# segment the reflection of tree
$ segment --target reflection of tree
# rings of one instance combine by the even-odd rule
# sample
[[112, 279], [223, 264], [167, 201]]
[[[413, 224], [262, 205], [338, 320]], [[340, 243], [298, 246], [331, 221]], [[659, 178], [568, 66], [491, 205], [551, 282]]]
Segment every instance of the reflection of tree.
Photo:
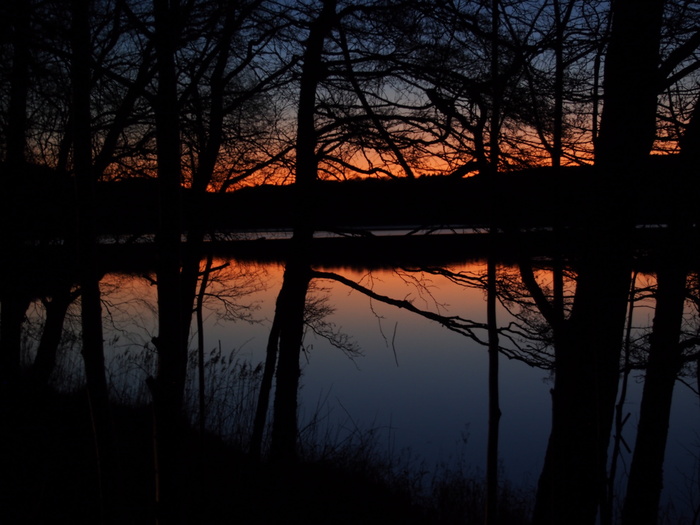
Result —
[[551, 329], [554, 353], [554, 387], [552, 391], [552, 430], [539, 487], [535, 517], [544, 523], [566, 521], [565, 516], [588, 517], [581, 522], [592, 522], [605, 481], [607, 449], [613, 408], [616, 397], [622, 332], [624, 324], [630, 271], [622, 255], [610, 250], [577, 262], [576, 287], [569, 315], [564, 317], [562, 312], [554, 311], [526, 265], [522, 265], [523, 280], [531, 291], [540, 312]]
[[672, 261], [667, 262], [657, 271], [657, 283], [655, 313], [652, 330], [649, 340], [649, 348], [637, 436], [630, 471], [622, 522], [631, 524], [656, 523], [662, 486], [663, 462], [669, 423], [673, 388], [682, 365], [681, 326], [686, 295], [686, 275], [685, 264], [674, 257]]
[[[553, 431], [540, 489], [541, 499], [548, 493], [564, 497], [579, 497], [588, 493], [588, 506], [581, 504], [577, 511], [592, 513], [600, 496], [595, 490], [607, 490], [606, 457], [621, 367], [621, 352], [627, 306], [631, 302], [656, 298], [656, 315], [647, 350], [643, 339], [633, 335], [631, 317], [628, 325], [630, 345], [638, 347], [628, 366], [648, 368], [646, 389], [657, 393], [645, 395], [656, 407], [664, 396], [668, 399], [681, 365], [696, 357], [692, 354], [681, 356], [698, 341], [693, 333], [680, 342], [678, 337], [686, 294], [683, 257], [666, 254], [672, 263], [659, 267], [658, 287], [644, 283], [630, 294], [632, 260], [626, 257], [624, 247], [597, 244], [596, 250], [583, 250], [584, 254], [569, 257], [566, 266], [560, 266], [561, 257], [528, 260], [522, 256], [518, 266], [498, 266], [498, 298], [514, 319], [497, 330], [508, 344], [499, 350], [508, 356], [554, 372], [553, 405]], [[336, 281], [377, 301], [420, 315], [486, 345], [487, 324], [476, 322], [435, 309], [420, 307], [416, 301], [385, 295], [366, 285], [335, 272], [312, 270], [312, 278]], [[652, 433], [640, 426], [638, 442], [648, 442], [637, 449], [649, 466], [654, 455], [644, 452], [645, 446], [656, 447], [657, 462], [644, 477], [645, 484], [658, 479], [658, 486], [647, 494], [659, 496], [664, 444], [668, 423], [667, 416], [656, 412]], [[486, 271], [455, 271], [448, 268], [424, 268], [420, 271], [427, 275], [444, 277], [453, 283], [486, 291], [489, 280]], [[418, 271], [402, 270], [401, 279], [406, 283], [425, 287], [421, 294], [430, 293]], [[678, 326], [675, 330], [663, 329], [664, 318]], [[674, 271], [677, 275], [675, 291], [668, 286]], [[653, 378], [659, 374], [665, 377], [665, 388]], [[569, 476], [569, 469], [576, 469], [578, 476]], [[607, 516], [611, 509], [606, 505], [602, 510]], [[606, 256], [600, 264], [603, 249]], [[558, 273], [562, 282], [556, 284]]]
[[271, 459], [276, 462], [288, 462], [296, 459], [297, 433], [297, 405], [300, 371], [300, 354], [303, 341], [306, 296], [311, 277], [309, 265], [302, 261], [291, 259], [286, 265], [283, 283], [276, 305], [274, 325], [278, 341], [275, 396], [274, 403], [274, 416], [272, 426], [270, 451]]
[[409, 311], [431, 320], [437, 322], [448, 329], [466, 336], [482, 344], [486, 344], [478, 334], [478, 330], [485, 330], [488, 326], [484, 323], [479, 323], [457, 316], [448, 316], [425, 309], [417, 307], [412, 300], [404, 299], [398, 299], [385, 295], [377, 293], [372, 289], [345, 277], [337, 273], [325, 271], [312, 271], [313, 278], [334, 280], [343, 284], [354, 290], [358, 291], [372, 299]]
[[328, 295], [323, 294], [323, 290], [317, 288], [317, 283], [312, 280], [309, 285], [309, 292], [307, 296], [304, 315], [304, 322], [307, 329], [317, 336], [323, 338], [335, 348], [340, 350], [351, 359], [363, 355], [361, 348], [357, 346], [351, 335], [347, 334], [338, 326], [334, 323], [328, 320], [327, 317], [334, 313], [334, 308], [329, 302]]
[[[423, 268], [420, 273], [444, 276], [449, 282], [483, 289], [486, 293], [486, 323], [479, 323], [457, 316], [449, 316], [439, 313], [439, 304], [436, 312], [418, 307], [409, 299], [397, 299], [376, 292], [370, 288], [334, 272], [320, 271], [313, 271], [314, 278], [333, 280], [361, 293], [374, 300], [400, 308], [434, 321], [451, 330], [466, 336], [488, 347], [489, 357], [489, 420], [487, 458], [487, 469], [486, 516], [489, 523], [496, 523], [498, 518], [498, 446], [500, 413], [498, 379], [499, 329], [497, 325], [496, 309], [498, 297], [497, 293], [496, 260], [491, 256], [487, 262], [486, 273], [457, 272], [444, 268]], [[427, 283], [413, 272], [404, 270], [397, 275], [405, 282], [414, 285], [421, 296], [425, 295], [430, 296], [430, 291]], [[480, 330], [486, 332], [485, 341], [479, 334]]]
[[[622, 515], [622, 524], [655, 523], [663, 484], [663, 468], [673, 392], [676, 381], [687, 359], [683, 352], [697, 344], [696, 337], [682, 336], [685, 306], [687, 297], [692, 297], [687, 281], [689, 271], [691, 227], [694, 213], [681, 209], [675, 210], [666, 230], [666, 245], [656, 258], [656, 288], [654, 293], [655, 305], [653, 324], [648, 340], [648, 351], [645, 366], [645, 380], [637, 434]], [[695, 114], [681, 144], [681, 164], [677, 169], [687, 177], [694, 176], [698, 166], [696, 149], [700, 141]]]
[[[198, 296], [197, 310], [202, 309], [213, 313], [222, 321], [242, 321], [252, 323], [257, 322], [255, 314], [260, 307], [259, 303], [247, 301], [250, 295], [266, 289], [266, 281], [268, 275], [265, 267], [257, 264], [247, 264], [235, 261], [222, 262], [217, 259], [213, 259], [211, 268], [200, 267], [200, 292]], [[201, 294], [201, 304], [198, 302]], [[202, 287], [202, 283], [207, 285]]]
[[315, 287], [314, 279], [326, 278], [324, 273], [312, 270], [308, 263], [303, 264], [298, 256], [299, 252], [294, 252], [298, 255], [289, 260], [285, 270], [282, 287], [276, 300], [275, 314], [268, 341], [264, 373], [260, 388], [255, 423], [251, 440], [251, 453], [256, 459], [260, 456], [272, 382], [276, 370], [276, 391], [270, 453], [275, 461], [286, 461], [296, 456], [297, 412], [297, 395], [300, 373], [299, 365], [300, 353], [304, 346], [305, 335], [309, 331], [323, 339], [352, 358], [361, 355], [361, 351], [350, 336], [326, 318], [334, 311], [328, 303], [328, 297]]
[[198, 390], [198, 419], [200, 435], [203, 436], [206, 428], [207, 414], [206, 385], [206, 377], [204, 315], [205, 304], [210, 301], [215, 303], [214, 308], [221, 320], [255, 322], [253, 312], [257, 308], [256, 304], [243, 303], [239, 300], [244, 296], [264, 288], [258, 273], [237, 267], [235, 272], [225, 272], [229, 281], [235, 282], [236, 286], [230, 286], [230, 282], [226, 282], [220, 275], [225, 270], [230, 268], [230, 263], [225, 263], [213, 268], [213, 257], [210, 253], [206, 260], [201, 276], [195, 304], [195, 310], [197, 333], [197, 350]]
[[270, 453], [273, 461], [280, 463], [295, 462], [297, 454], [297, 407], [298, 383], [300, 374], [299, 360], [303, 337], [306, 296], [311, 278], [308, 257], [309, 244], [313, 236], [313, 205], [310, 192], [318, 178], [318, 134], [315, 121], [316, 115], [317, 91], [324, 74], [322, 67], [325, 42], [333, 28], [336, 16], [336, 0], [324, 0], [321, 9], [311, 23], [303, 55], [303, 61], [299, 84], [296, 145], [295, 186], [297, 190], [296, 198], [292, 205], [295, 214], [291, 219], [294, 229], [290, 251], [286, 263], [282, 286], [276, 303], [275, 316], [268, 343], [266, 361], [251, 448], [255, 456], [259, 454], [274, 363], [277, 359], [276, 384]]
[[[455, 271], [445, 268], [423, 269], [427, 274], [443, 276], [453, 283], [488, 291], [488, 283], [498, 283], [499, 298], [516, 319], [495, 330], [509, 345], [499, 347], [499, 351], [533, 365], [554, 370], [553, 409], [553, 428], [540, 486], [539, 504], [544, 505], [548, 497], [571, 498], [566, 505], [577, 513], [595, 513], [595, 503], [606, 481], [606, 454], [618, 378], [620, 340], [628, 296], [627, 282], [630, 274], [625, 263], [625, 258], [610, 251], [604, 268], [600, 266], [594, 256], [576, 259], [576, 271], [566, 270], [565, 292], [552, 285], [558, 270], [543, 263], [536, 272], [531, 263], [524, 259], [518, 268], [501, 268], [498, 278], [486, 268], [483, 272]], [[488, 345], [489, 323], [478, 323], [458, 316], [442, 314], [417, 307], [413, 302], [389, 297], [333, 272], [313, 271], [314, 278], [333, 279], [376, 300], [407, 310], [437, 322], [449, 329], [467, 336], [483, 345]], [[558, 293], [564, 300], [554, 300]]]
[[[420, 169], [464, 175], [478, 167], [485, 174], [498, 166], [534, 163], [522, 150], [539, 149], [555, 168], [592, 148], [576, 139], [597, 134], [597, 101], [589, 99], [586, 77], [597, 97], [602, 41], [576, 37], [609, 25], [605, 1], [510, 2], [438, 2], [427, 9], [419, 1], [402, 4], [400, 17], [382, 1], [338, 6], [334, 2], [173, 2], [168, 1], [107, 3], [76, 0], [67, 4], [12, 0], [2, 70], [7, 73], [3, 178], [3, 242], [12, 255], [20, 246], [12, 230], [13, 210], [28, 216], [24, 200], [10, 207], [30, 155], [75, 177], [78, 226], [68, 244], [78, 253], [86, 377], [99, 429], [106, 416], [100, 277], [96, 268], [95, 181], [118, 170], [137, 174], [158, 163], [160, 228], [158, 235], [159, 364], [154, 392], [158, 422], [167, 437], [179, 430], [192, 314], [205, 235], [203, 215], [195, 213], [182, 249], [182, 181], [189, 181], [195, 210], [203, 212], [204, 191], [231, 173], [247, 176], [256, 166], [279, 166], [294, 149], [299, 197], [293, 205], [295, 236], [303, 244], [310, 240], [315, 216], [310, 190], [320, 175], [342, 178], [352, 169], [368, 174], [416, 177]], [[406, 300], [386, 297], [332, 273], [312, 271], [304, 254], [290, 254], [271, 336], [263, 392], [269, 392], [275, 363], [279, 356], [278, 393], [297, 391], [299, 350], [305, 325], [344, 348], [348, 342], [319, 322], [319, 310], [309, 309], [309, 285], [312, 278], [333, 278], [369, 296], [423, 316], [483, 344], [490, 342], [495, 372], [497, 339], [502, 353], [555, 371], [553, 429], [535, 521], [574, 519], [578, 510], [589, 521], [599, 495], [619, 353], [619, 341], [631, 265], [619, 243], [626, 236], [635, 178], [662, 129], [678, 138], [684, 155], [695, 156], [700, 118], [686, 118], [697, 86], [681, 93], [686, 77], [697, 70], [697, 12], [690, 2], [610, 2], [614, 19], [605, 64], [605, 103], [591, 181], [604, 180], [587, 216], [582, 218], [583, 256], [571, 258], [571, 274], [565, 273], [563, 260], [553, 260], [551, 285], [542, 283], [536, 263], [523, 257], [514, 273], [497, 275], [490, 259], [487, 277], [437, 271], [456, 282], [487, 288], [488, 323], [435, 313]], [[676, 328], [684, 270], [677, 274], [665, 265], [658, 270], [657, 319], [650, 335], [646, 401], [668, 399], [679, 367]], [[30, 296], [19, 280], [21, 262], [3, 267], [0, 349], [0, 374], [3, 380], [19, 376], [20, 331]], [[645, 430], [664, 428], [665, 410], [645, 410], [635, 457], [628, 506], [641, 499], [654, 506], [664, 434]], [[52, 294], [34, 371], [43, 384], [50, 373], [65, 311], [74, 293], [69, 284]], [[293, 455], [293, 394], [278, 402], [273, 450]], [[502, 303], [517, 316], [512, 325], [494, 330], [496, 278]], [[291, 116], [287, 101], [298, 100], [297, 133], [276, 125]], [[276, 119], [249, 118], [269, 89], [275, 92], [264, 112]], [[298, 86], [276, 84], [300, 64]], [[242, 167], [227, 167], [223, 158], [245, 158]], [[673, 175], [690, 181], [697, 165]], [[260, 145], [261, 128], [269, 128], [270, 143]], [[654, 481], [655, 486], [637, 490], [636, 480]], [[575, 115], [593, 124], [578, 125]], [[659, 124], [658, 111], [670, 122]], [[535, 135], [543, 146], [531, 146]], [[437, 168], [429, 160], [443, 159]]]

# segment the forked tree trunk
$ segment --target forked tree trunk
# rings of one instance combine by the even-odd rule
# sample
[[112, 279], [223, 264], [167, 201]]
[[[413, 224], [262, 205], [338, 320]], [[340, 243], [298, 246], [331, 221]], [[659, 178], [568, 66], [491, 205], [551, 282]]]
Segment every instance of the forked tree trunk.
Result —
[[603, 170], [607, 185], [597, 210], [591, 216], [584, 232], [586, 239], [578, 266], [577, 288], [570, 318], [555, 333], [555, 385], [552, 393], [553, 405], [552, 429], [537, 494], [533, 524], [595, 524], [598, 506], [605, 492], [607, 453], [617, 392], [619, 363], [624, 329], [627, 298], [631, 275], [631, 262], [623, 244], [630, 234], [626, 199], [630, 199], [628, 182], [649, 154], [655, 137], [656, 101], [660, 30], [664, 0], [619, 0], [613, 4], [613, 20], [606, 62], [604, 86], [605, 96], [600, 132], [596, 145], [596, 165]]
[[630, 275], [629, 263], [622, 256], [607, 257], [598, 251], [597, 258], [585, 262], [578, 272], [577, 286], [571, 317], [555, 332], [555, 381], [552, 393], [552, 427], [543, 469], [539, 482], [533, 520], [533, 524], [595, 524], [598, 506], [605, 489], [607, 451], [617, 390], [619, 357], [624, 326]]
[[307, 260], [309, 243], [313, 235], [314, 221], [312, 197], [312, 190], [318, 178], [318, 159], [316, 150], [318, 139], [315, 127], [316, 97], [318, 86], [323, 78], [323, 61], [324, 43], [333, 26], [336, 16], [336, 0], [324, 0], [321, 11], [311, 24], [304, 54], [299, 89], [299, 105], [297, 117], [297, 132], [295, 177], [294, 230], [291, 250], [287, 260], [282, 288], [278, 300], [276, 315], [280, 315], [280, 320], [275, 328], [279, 330], [279, 349], [270, 454], [273, 461], [280, 463], [294, 462], [297, 454], [297, 404], [299, 377], [299, 360], [304, 328], [304, 314], [306, 295], [311, 277], [311, 271]]

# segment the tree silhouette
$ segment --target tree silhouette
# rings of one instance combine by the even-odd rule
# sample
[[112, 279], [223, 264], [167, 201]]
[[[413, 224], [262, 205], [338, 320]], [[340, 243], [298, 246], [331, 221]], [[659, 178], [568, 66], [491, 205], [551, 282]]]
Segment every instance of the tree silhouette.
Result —
[[[697, 223], [695, 195], [699, 134], [700, 13], [693, 2], [677, 0], [546, 0], [473, 2], [291, 1], [74, 0], [68, 3], [11, 0], [3, 4], [0, 116], [3, 241], [0, 340], [0, 375], [4, 382], [20, 378], [21, 329], [32, 294], [19, 277], [33, 248], [60, 245], [75, 256], [79, 291], [69, 276], [46, 296], [47, 322], [35, 364], [35, 377], [48, 380], [66, 307], [79, 292], [83, 311], [83, 348], [87, 383], [101, 443], [108, 432], [100, 286], [101, 233], [144, 232], [156, 234], [158, 302], [158, 369], [153, 386], [165, 519], [179, 520], [178, 460], [191, 324], [203, 252], [212, 248], [220, 225], [236, 230], [244, 222], [229, 195], [211, 195], [263, 182], [293, 185], [279, 200], [267, 199], [244, 220], [255, 226], [274, 214], [294, 229], [270, 339], [251, 450], [259, 456], [275, 366], [277, 378], [271, 453], [280, 461], [294, 460], [299, 359], [309, 283], [326, 275], [312, 267], [311, 248], [320, 223], [361, 234], [358, 223], [423, 221], [438, 229], [430, 214], [407, 208], [447, 211], [454, 222], [490, 229], [496, 246], [503, 235], [516, 250], [517, 272], [497, 272], [496, 248], [490, 254], [486, 280], [489, 318], [487, 325], [421, 311], [400, 299], [382, 298], [482, 342], [476, 332], [486, 328], [491, 344], [492, 449], [489, 455], [489, 516], [497, 506], [498, 352], [554, 369], [552, 430], [535, 508], [535, 523], [593, 523], [607, 484], [606, 467], [632, 269], [636, 223], [664, 223], [669, 260], [658, 266], [657, 318], [651, 335], [645, 394], [624, 519], [636, 522], [657, 512], [670, 395], [683, 359], [678, 326], [687, 274], [685, 243]], [[537, 279], [539, 265], [526, 246], [532, 223], [552, 228], [551, 291]], [[356, 177], [391, 179], [392, 186], [344, 185], [327, 194], [321, 181]], [[133, 209], [119, 211], [103, 204], [117, 198], [116, 180], [152, 178], [124, 192]], [[520, 310], [517, 323], [505, 330], [495, 327], [496, 300]], [[520, 336], [536, 341], [535, 347], [504, 348]], [[425, 175], [443, 175], [451, 184], [428, 186]], [[338, 201], [318, 203], [323, 195], [339, 195]], [[584, 171], [567, 169], [574, 164], [591, 166]], [[150, 224], [134, 224], [149, 216], [157, 218]], [[359, 210], [339, 209], [351, 201]]]

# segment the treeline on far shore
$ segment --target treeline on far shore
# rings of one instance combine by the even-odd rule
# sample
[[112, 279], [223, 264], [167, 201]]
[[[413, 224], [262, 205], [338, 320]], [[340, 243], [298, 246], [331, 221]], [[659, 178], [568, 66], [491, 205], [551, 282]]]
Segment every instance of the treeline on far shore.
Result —
[[[234, 230], [293, 228], [302, 216], [317, 230], [394, 227], [406, 225], [430, 228], [451, 225], [513, 229], [560, 226], [577, 227], [609, 219], [611, 213], [633, 224], [667, 224], [681, 219], [696, 222], [692, 196], [697, 194], [698, 182], [678, 171], [675, 157], [651, 157], [645, 171], [620, 176], [596, 167], [539, 168], [490, 176], [474, 176], [466, 178], [424, 177], [413, 179], [359, 179], [344, 181], [319, 181], [307, 187], [269, 185], [251, 186], [229, 192], [196, 194], [189, 189], [182, 187], [180, 215], [183, 230], [199, 227], [209, 230]], [[58, 175], [45, 168], [29, 167], [22, 177], [1, 177], [15, 186], [3, 190], [4, 225], [20, 236], [31, 238], [70, 235], [75, 226], [76, 197], [72, 179]], [[143, 178], [97, 184], [94, 200], [97, 233], [136, 234], [156, 233], [159, 222], [159, 189], [157, 180]]]

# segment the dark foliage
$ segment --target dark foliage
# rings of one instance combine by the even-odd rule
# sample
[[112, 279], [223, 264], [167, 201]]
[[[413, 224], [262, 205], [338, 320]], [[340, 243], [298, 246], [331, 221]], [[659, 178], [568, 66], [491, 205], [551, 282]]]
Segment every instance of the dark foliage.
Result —
[[[583, 228], [621, 194], [625, 195], [623, 206], [615, 207], [632, 224], [665, 224], [683, 218], [695, 219], [695, 207], [691, 199], [698, 190], [698, 180], [683, 178], [676, 157], [650, 157], [643, 170], [636, 171], [632, 182], [608, 169], [589, 167], [565, 168], [539, 168], [489, 177], [452, 178], [426, 177], [415, 179], [373, 179], [338, 182], [318, 181], [305, 190], [308, 202], [313, 203], [317, 230], [341, 231], [372, 227], [435, 227], [455, 225], [474, 227], [522, 228], [567, 225], [573, 228]], [[181, 210], [186, 228], [195, 219], [209, 229], [232, 230], [267, 228], [287, 228], [294, 220], [297, 188], [293, 186], [258, 186], [223, 194], [206, 194], [196, 206], [191, 191], [182, 191]], [[8, 216], [15, 232], [29, 238], [67, 233], [74, 222], [72, 184], [70, 179], [55, 179], [46, 169], [28, 168], [30, 172], [22, 180], [23, 191], [15, 188]], [[149, 178], [97, 184], [97, 231], [118, 234], [146, 234], [155, 232], [158, 222], [158, 182]]]

